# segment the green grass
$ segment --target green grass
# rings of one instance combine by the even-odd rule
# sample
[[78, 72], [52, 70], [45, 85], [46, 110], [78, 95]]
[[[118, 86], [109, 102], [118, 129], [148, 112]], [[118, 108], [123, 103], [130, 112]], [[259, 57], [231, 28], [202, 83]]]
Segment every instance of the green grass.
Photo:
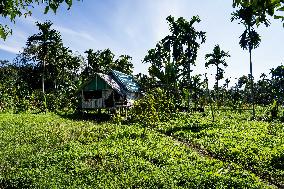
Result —
[[[226, 163], [208, 157], [204, 157], [186, 146], [162, 134], [149, 129], [144, 137], [143, 135], [144, 129], [137, 125], [130, 126], [109, 124], [97, 124], [85, 121], [72, 121], [52, 114], [40, 115], [21, 114], [17, 115], [9, 114], [0, 114], [0, 188], [273, 188], [249, 171], [244, 170], [236, 164], [231, 162]], [[206, 140], [201, 138], [198, 142], [206, 144]]]
[[229, 162], [233, 162], [241, 166], [245, 169], [250, 170], [280, 187], [284, 187], [284, 124], [280, 122], [249, 121], [251, 116], [249, 111], [241, 114], [229, 111], [227, 112], [220, 112], [216, 114], [216, 122], [212, 124], [210, 115], [206, 116], [197, 113], [193, 115], [185, 115], [174, 121], [167, 123], [162, 123], [158, 125], [157, 129], [161, 132], [187, 142], [192, 143], [207, 151], [215, 157]]

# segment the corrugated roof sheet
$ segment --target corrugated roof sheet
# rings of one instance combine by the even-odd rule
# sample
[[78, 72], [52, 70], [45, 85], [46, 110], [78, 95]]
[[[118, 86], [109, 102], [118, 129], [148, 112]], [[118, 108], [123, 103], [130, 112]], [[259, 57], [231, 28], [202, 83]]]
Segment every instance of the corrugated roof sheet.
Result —
[[106, 75], [101, 73], [97, 73], [99, 77], [101, 77], [110, 87], [111, 85], [111, 88], [115, 90], [119, 93], [124, 95], [125, 93], [121, 87], [110, 75]]
[[132, 92], [140, 92], [140, 87], [137, 82], [136, 82], [132, 76], [128, 75], [118, 71], [113, 70], [112, 73], [121, 84], [125, 87], [127, 91]]

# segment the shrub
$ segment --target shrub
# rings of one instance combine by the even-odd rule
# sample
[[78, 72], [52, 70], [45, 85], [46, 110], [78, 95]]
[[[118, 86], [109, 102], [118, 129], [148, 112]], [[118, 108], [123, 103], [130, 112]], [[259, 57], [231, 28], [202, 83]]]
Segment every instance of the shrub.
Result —
[[172, 95], [168, 93], [164, 90], [158, 88], [149, 92], [141, 99], [135, 102], [134, 107], [131, 109], [130, 114], [133, 121], [142, 123], [143, 125], [148, 126], [154, 127], [156, 122], [165, 121], [169, 120], [175, 112], [175, 107], [173, 95]]

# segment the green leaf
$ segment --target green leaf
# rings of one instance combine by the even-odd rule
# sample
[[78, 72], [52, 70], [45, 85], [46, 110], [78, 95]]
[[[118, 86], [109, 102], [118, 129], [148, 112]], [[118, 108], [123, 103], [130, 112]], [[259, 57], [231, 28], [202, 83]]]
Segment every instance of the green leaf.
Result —
[[56, 4], [52, 3], [49, 5], [51, 9], [52, 9], [55, 14], [57, 9], [57, 8]]
[[5, 33], [3, 29], [4, 28], [0, 28], [0, 38], [4, 39], [5, 41], [6, 37]]
[[284, 17], [282, 16], [274, 15], [274, 19], [282, 19]]
[[284, 6], [283, 6], [278, 9], [276, 10], [279, 11], [284, 11]]
[[44, 12], [44, 14], [47, 14], [49, 10], [49, 6], [46, 6]]

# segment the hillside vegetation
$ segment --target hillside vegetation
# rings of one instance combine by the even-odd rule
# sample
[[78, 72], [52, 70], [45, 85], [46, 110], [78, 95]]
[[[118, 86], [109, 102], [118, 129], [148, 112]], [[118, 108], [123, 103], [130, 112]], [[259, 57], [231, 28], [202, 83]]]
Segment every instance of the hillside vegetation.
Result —
[[[230, 161], [222, 161], [200, 153], [187, 145], [157, 131], [169, 130], [169, 124], [163, 129], [148, 129], [144, 135], [144, 128], [138, 125], [118, 125], [109, 123], [99, 124], [87, 121], [77, 121], [65, 119], [53, 114], [40, 115], [22, 114], [0, 114], [0, 188], [272, 188], [276, 187], [262, 180], [251, 171], [242, 169], [243, 156], [241, 152], [237, 153], [242, 146], [248, 146], [250, 141], [241, 145], [236, 135], [242, 129], [236, 128], [227, 136], [217, 130], [223, 131], [225, 123], [213, 126], [207, 130], [195, 132], [189, 130], [183, 134], [177, 131], [171, 133], [177, 136], [181, 136], [187, 139], [192, 139], [214, 153], [225, 156]], [[261, 150], [262, 147], [251, 146], [249, 149]], [[179, 122], [190, 128], [191, 123]], [[277, 141], [271, 141], [271, 145], [277, 146]], [[265, 149], [268, 154], [277, 154]], [[253, 140], [249, 135], [242, 136]], [[225, 152], [223, 146], [229, 146]], [[265, 162], [270, 157], [263, 157]], [[175, 123], [173, 128], [178, 127]], [[254, 162], [252, 157], [248, 157]], [[256, 163], [261, 164], [261, 160]], [[264, 169], [260, 164], [260, 169]]]
[[241, 166], [245, 169], [255, 173], [262, 178], [271, 182], [282, 188], [284, 187], [284, 123], [277, 121], [272, 122], [256, 121], [250, 121], [250, 112], [240, 113], [228, 111], [230, 112], [220, 112], [216, 114], [216, 120], [213, 124], [210, 118], [212, 116], [206, 116], [203, 114], [185, 115], [176, 120], [165, 123], [158, 124], [157, 130], [179, 140], [191, 145], [199, 150], [205, 150], [205, 153], [215, 158], [228, 162], [233, 162]]

